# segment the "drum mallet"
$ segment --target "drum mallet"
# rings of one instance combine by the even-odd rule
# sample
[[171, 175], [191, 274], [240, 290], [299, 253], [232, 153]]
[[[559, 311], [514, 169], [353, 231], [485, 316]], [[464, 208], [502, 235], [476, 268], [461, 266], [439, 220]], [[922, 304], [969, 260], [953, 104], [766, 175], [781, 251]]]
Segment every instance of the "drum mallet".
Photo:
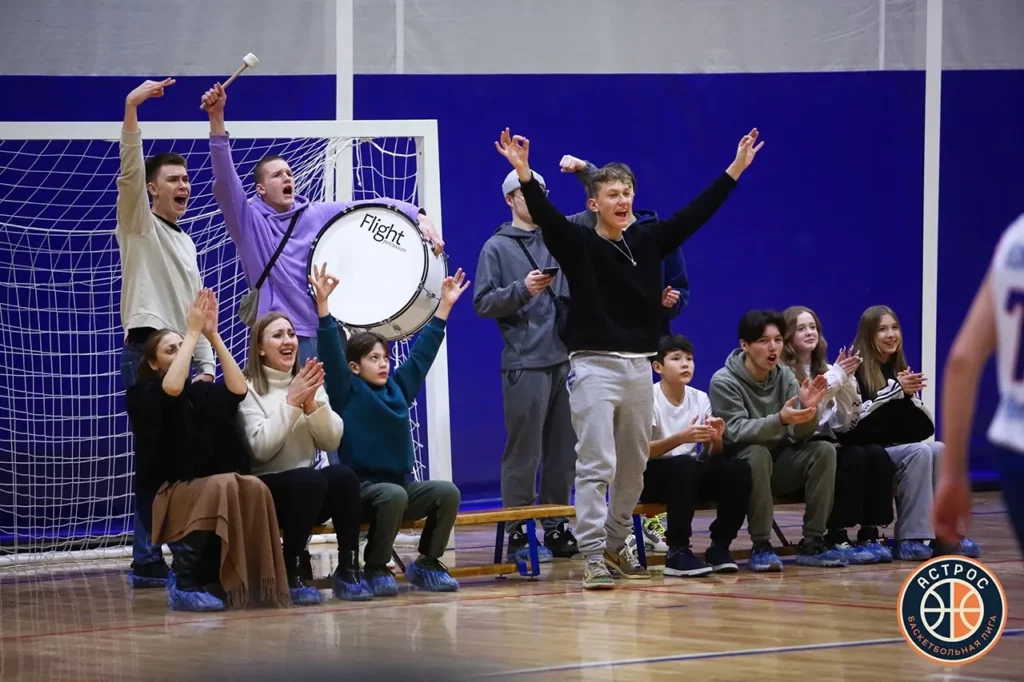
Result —
[[[239, 76], [248, 68], [255, 68], [259, 62], [258, 58], [252, 53], [248, 53], [243, 58], [243, 65], [237, 69], [223, 85], [224, 90]], [[206, 110], [207, 106], [204, 101], [201, 105], [201, 110]]]

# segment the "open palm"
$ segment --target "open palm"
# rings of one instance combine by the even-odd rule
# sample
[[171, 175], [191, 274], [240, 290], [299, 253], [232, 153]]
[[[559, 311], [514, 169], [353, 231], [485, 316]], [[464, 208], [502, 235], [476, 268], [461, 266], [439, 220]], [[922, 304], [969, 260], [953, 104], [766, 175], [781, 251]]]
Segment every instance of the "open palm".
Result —
[[815, 408], [820, 402], [828, 388], [828, 383], [824, 376], [818, 375], [813, 381], [809, 379], [805, 379], [799, 390], [799, 397], [801, 406], [805, 408]]

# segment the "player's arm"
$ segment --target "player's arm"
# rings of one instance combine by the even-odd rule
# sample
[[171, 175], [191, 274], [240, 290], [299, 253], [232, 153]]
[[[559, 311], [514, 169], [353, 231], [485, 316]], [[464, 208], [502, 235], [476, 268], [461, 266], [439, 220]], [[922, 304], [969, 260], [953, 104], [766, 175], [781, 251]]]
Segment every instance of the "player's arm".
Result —
[[125, 111], [119, 148], [121, 168], [116, 183], [118, 193], [116, 210], [117, 224], [116, 231], [128, 234], [141, 234], [147, 232], [151, 224], [148, 193], [145, 172], [141, 135], [138, 123], [137, 107], [150, 98], [162, 96], [165, 88], [175, 83], [174, 79], [169, 78], [162, 81], [146, 81], [130, 92], [125, 101]]
[[[257, 223], [248, 219], [250, 209], [243, 185], [233, 162], [229, 137], [226, 130], [225, 118], [226, 92], [218, 82], [203, 95], [202, 101], [207, 104], [207, 111], [210, 123], [210, 139], [209, 143], [212, 169], [214, 177], [212, 187], [214, 196], [224, 218], [225, 225], [232, 240], [240, 251], [245, 251], [247, 243], [255, 246], [255, 239], [246, 239], [257, 227]], [[243, 263], [255, 262], [258, 258], [251, 257], [246, 253], [241, 253]]]
[[714, 215], [728, 197], [735, 186], [740, 176], [753, 161], [756, 154], [764, 143], [756, 144], [758, 133], [754, 128], [749, 134], [743, 137], [738, 145], [735, 159], [720, 176], [688, 205], [678, 211], [669, 218], [655, 226], [660, 255], [664, 258], [676, 250]]

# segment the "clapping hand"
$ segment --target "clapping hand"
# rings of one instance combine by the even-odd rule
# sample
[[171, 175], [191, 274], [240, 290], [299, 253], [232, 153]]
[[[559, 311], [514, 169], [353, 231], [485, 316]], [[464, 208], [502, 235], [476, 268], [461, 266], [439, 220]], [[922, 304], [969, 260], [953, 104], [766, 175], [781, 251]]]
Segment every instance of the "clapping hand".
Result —
[[[198, 293], [192, 304], [189, 305], [187, 315], [187, 332], [198, 335], [204, 333], [207, 326], [207, 313], [209, 305], [209, 298], [207, 294], [208, 289], [201, 289]], [[216, 318], [214, 318], [214, 325], [216, 322]]]
[[680, 299], [680, 292], [671, 287], [667, 287], [662, 293], [661, 301], [663, 308], [672, 308], [677, 304]]
[[314, 358], [309, 358], [290, 383], [286, 401], [290, 406], [302, 408], [308, 412], [318, 389], [324, 384], [324, 374], [323, 365]]
[[927, 380], [923, 373], [915, 373], [909, 368], [897, 374], [897, 379], [901, 386], [904, 392], [908, 396], [913, 396], [922, 390], [927, 387]]
[[501, 133], [500, 142], [495, 142], [495, 146], [499, 153], [506, 158], [515, 169], [522, 175], [529, 171], [529, 148], [530, 144], [528, 139], [519, 135], [511, 136], [508, 127]]
[[836, 364], [841, 367], [848, 377], [854, 376], [862, 361], [859, 351], [855, 353], [852, 352], [848, 354], [845, 347], [840, 350]]
[[308, 276], [308, 281], [314, 290], [317, 304], [318, 316], [322, 318], [329, 314], [328, 300], [330, 295], [338, 285], [339, 281], [337, 277], [326, 272], [327, 264], [325, 263], [318, 268], [315, 264], [313, 267], [313, 274]]
[[712, 437], [712, 442], [716, 443], [720, 443], [724, 436], [725, 426], [725, 422], [722, 418], [710, 416], [705, 419], [706, 425], [714, 429], [714, 434]]
[[783, 425], [800, 424], [808, 422], [816, 416], [816, 408], [814, 407], [800, 409], [795, 407], [797, 398], [793, 397], [786, 402], [779, 415], [780, 421]]
[[205, 296], [205, 306], [204, 310], [205, 314], [204, 324], [202, 330], [203, 335], [208, 339], [212, 341], [218, 333], [218, 322], [219, 312], [217, 299], [213, 289], [204, 289], [200, 292], [200, 296]]
[[715, 438], [716, 430], [714, 426], [707, 424], [701, 424], [697, 423], [700, 418], [699, 416], [693, 418], [691, 425], [684, 429], [681, 433], [683, 443], [707, 443]]
[[805, 379], [799, 390], [799, 397], [801, 405], [805, 408], [815, 409], [828, 389], [828, 382], [823, 375], [818, 375], [813, 381], [809, 379]]
[[171, 78], [167, 78], [161, 81], [157, 81], [147, 80], [130, 92], [126, 99], [127, 106], [137, 107], [145, 101], [151, 98], [163, 96], [165, 88], [175, 84], [175, 79]]

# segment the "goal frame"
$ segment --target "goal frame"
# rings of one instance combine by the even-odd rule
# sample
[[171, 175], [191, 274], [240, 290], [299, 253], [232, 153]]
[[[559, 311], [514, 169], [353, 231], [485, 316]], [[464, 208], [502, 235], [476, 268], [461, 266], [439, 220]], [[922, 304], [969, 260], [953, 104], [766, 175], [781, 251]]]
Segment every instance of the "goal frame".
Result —
[[[366, 139], [397, 137], [414, 138], [417, 150], [417, 182], [419, 190], [419, 204], [431, 219], [439, 235], [443, 235], [443, 217], [441, 200], [438, 127], [435, 119], [402, 120], [231, 121], [227, 129], [233, 139], [349, 138]], [[426, 406], [428, 475], [430, 480], [452, 481], [449, 392], [448, 378], [447, 339], [444, 338], [426, 380]], [[90, 122], [0, 122], [0, 140], [36, 141], [57, 140], [98, 140], [118, 142], [123, 125], [121, 121]], [[143, 140], [180, 140], [209, 138], [209, 122], [170, 122], [153, 121], [139, 123]], [[351, 199], [351, 173], [327, 173], [324, 185], [334, 184], [335, 195], [340, 199]]]

